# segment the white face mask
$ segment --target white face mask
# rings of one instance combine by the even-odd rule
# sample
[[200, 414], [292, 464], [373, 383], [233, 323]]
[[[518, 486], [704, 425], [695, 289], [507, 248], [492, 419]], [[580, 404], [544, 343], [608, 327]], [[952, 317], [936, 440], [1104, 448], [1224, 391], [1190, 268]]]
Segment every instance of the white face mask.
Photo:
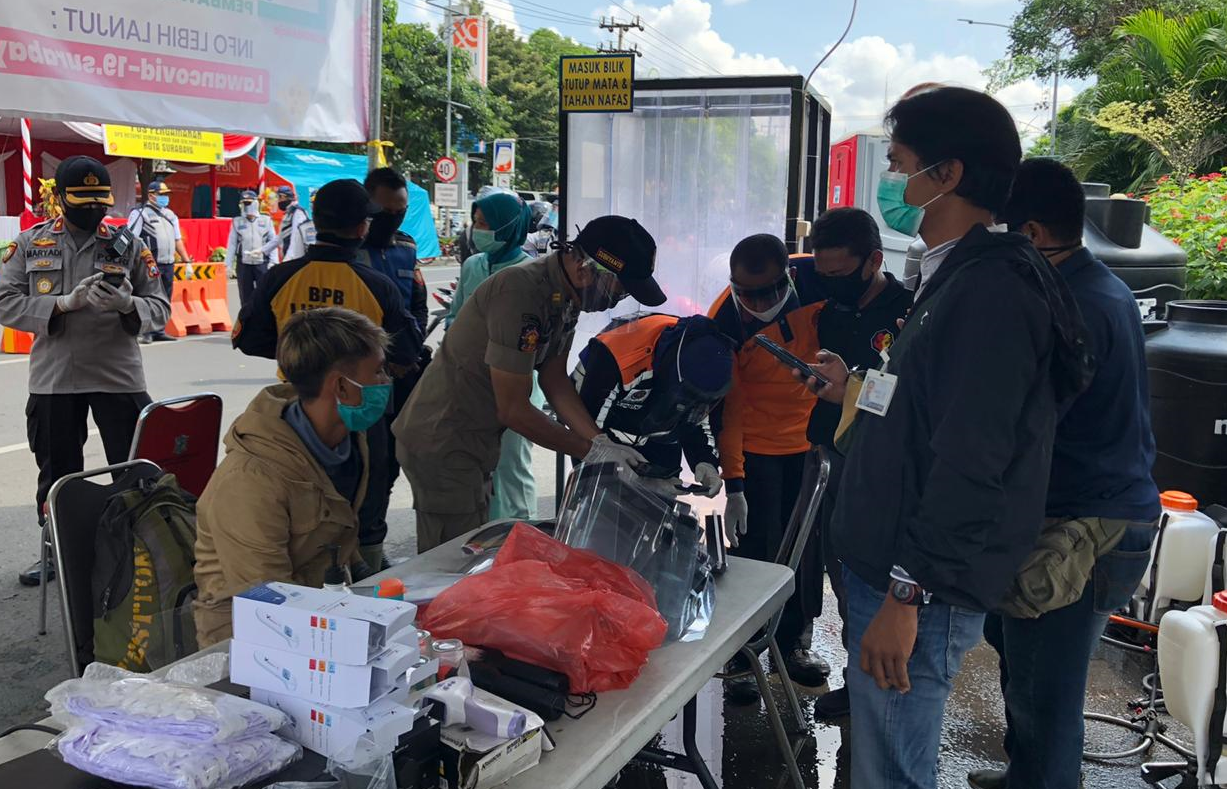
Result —
[[734, 293], [734, 297], [737, 306], [740, 310], [752, 316], [763, 323], [772, 323], [788, 302], [793, 292], [792, 285], [790, 281], [788, 289], [779, 302], [766, 311], [760, 312], [752, 310], [742, 303], [740, 299]]

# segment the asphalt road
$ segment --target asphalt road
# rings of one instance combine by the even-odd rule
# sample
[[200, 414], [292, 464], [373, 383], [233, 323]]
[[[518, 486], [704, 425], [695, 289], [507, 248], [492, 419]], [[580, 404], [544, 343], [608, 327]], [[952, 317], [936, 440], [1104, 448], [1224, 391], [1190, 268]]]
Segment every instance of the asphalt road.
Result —
[[[19, 586], [16, 575], [37, 560], [39, 539], [34, 503], [37, 469], [27, 442], [24, 411], [28, 395], [28, 357], [0, 354], [0, 481], [0, 610], [8, 625], [0, 630], [0, 728], [41, 717], [43, 692], [67, 676], [67, 661], [56, 590], [50, 592], [48, 635], [38, 636], [38, 590]], [[154, 400], [209, 390], [222, 396], [224, 405], [223, 425], [227, 427], [261, 388], [275, 382], [275, 362], [245, 356], [231, 349], [228, 335], [212, 334], [141, 347], [150, 395]], [[411, 555], [415, 549], [411, 496], [407, 482], [402, 479], [395, 488], [389, 514], [389, 554], [394, 557]], [[538, 449], [535, 471], [549, 500], [542, 504], [552, 513], [553, 455]], [[424, 266], [423, 273], [432, 291], [451, 282], [459, 273], [459, 266]], [[106, 464], [101, 442], [91, 423], [91, 435], [85, 449], [85, 468], [96, 468]], [[230, 282], [230, 312], [238, 314], [237, 286]], [[438, 328], [428, 340], [437, 346], [443, 331]], [[439, 307], [432, 296], [431, 307]]]

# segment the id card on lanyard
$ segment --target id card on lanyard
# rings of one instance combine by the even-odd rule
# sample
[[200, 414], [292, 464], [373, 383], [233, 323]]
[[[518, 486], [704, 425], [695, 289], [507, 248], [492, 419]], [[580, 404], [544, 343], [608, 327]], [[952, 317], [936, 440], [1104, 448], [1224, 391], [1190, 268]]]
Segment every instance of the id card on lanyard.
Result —
[[880, 353], [884, 363], [881, 370], [870, 370], [866, 372], [863, 384], [855, 404], [857, 409], [879, 416], [885, 416], [888, 411], [898, 384], [898, 376], [884, 371], [889, 367], [890, 358], [886, 349]]

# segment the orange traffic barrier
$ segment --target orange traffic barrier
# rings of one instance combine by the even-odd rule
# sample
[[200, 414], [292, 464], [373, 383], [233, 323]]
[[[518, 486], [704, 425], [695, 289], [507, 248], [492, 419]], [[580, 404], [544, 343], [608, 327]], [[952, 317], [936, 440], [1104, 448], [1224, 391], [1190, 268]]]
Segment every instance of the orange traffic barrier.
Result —
[[198, 264], [197, 269], [203, 268], [204, 277], [199, 306], [203, 317], [214, 331], [231, 332], [232, 324], [228, 303], [228, 272], [225, 264]]
[[3, 330], [2, 345], [0, 347], [4, 353], [15, 354], [29, 354], [34, 338], [32, 333], [4, 327]]
[[228, 305], [226, 267], [220, 264], [198, 263], [193, 265], [192, 277], [188, 278], [186, 264], [176, 264], [170, 318], [165, 329], [170, 336], [181, 337], [191, 334], [207, 334], [216, 331], [230, 332], [232, 325]]

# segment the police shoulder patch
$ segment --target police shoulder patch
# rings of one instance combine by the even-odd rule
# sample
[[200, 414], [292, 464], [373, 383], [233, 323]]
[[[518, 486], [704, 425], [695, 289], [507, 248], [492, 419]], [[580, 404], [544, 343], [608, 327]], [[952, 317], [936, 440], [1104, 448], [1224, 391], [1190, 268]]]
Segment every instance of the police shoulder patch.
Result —
[[520, 351], [528, 353], [535, 353], [539, 345], [541, 338], [541, 327], [540, 320], [534, 315], [525, 313], [522, 317], [522, 327], [518, 345]]
[[160, 278], [161, 274], [160, 270], [155, 262], [149, 262], [147, 265], [147, 274], [150, 279], [156, 279]]
[[14, 255], [17, 249], [17, 243], [14, 241], [8, 244], [4, 252], [0, 263], [7, 263]]

